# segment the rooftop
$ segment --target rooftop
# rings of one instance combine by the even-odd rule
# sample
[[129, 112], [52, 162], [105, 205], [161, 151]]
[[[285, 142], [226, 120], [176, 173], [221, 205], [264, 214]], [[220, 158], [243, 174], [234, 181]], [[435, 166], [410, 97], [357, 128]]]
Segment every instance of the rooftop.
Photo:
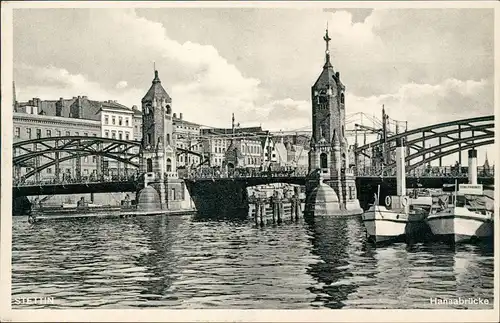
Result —
[[171, 98], [162, 86], [158, 75], [158, 71], [155, 70], [155, 76], [152, 82], [152, 84], [150, 88], [142, 100], [143, 102], [147, 100], [151, 100], [154, 98], [164, 98], [169, 104], [172, 100]]

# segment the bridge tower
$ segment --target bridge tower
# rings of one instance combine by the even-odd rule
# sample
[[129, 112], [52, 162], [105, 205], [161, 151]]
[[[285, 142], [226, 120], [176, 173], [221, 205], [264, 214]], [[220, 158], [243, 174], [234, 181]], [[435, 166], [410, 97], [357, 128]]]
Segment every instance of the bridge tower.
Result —
[[348, 169], [348, 152], [349, 146], [345, 134], [345, 87], [340, 78], [340, 73], [335, 71], [330, 59], [329, 45], [331, 40], [327, 29], [323, 38], [326, 44], [325, 59], [322, 72], [311, 89], [312, 109], [312, 136], [309, 154], [309, 172], [319, 172], [319, 183], [314, 181], [308, 186], [319, 185], [325, 189], [323, 182], [332, 188], [337, 194], [341, 212], [361, 214], [361, 210], [356, 195], [355, 179], [353, 170]]
[[151, 179], [148, 175], [145, 179], [145, 186], [152, 182], [154, 187], [158, 192], [160, 201], [162, 208], [175, 208], [176, 200], [180, 200], [183, 190], [183, 182], [178, 179], [176, 164], [176, 157], [175, 146], [173, 142], [172, 100], [161, 84], [157, 69], [155, 70], [152, 85], [141, 101], [142, 105], [142, 149], [141, 172], [147, 174], [153, 174]]

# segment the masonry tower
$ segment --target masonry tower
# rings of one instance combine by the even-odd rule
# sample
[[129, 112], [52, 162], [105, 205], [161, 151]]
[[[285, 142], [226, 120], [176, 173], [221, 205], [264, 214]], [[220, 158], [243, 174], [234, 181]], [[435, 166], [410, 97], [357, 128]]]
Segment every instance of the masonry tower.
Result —
[[145, 185], [147, 186], [149, 182], [154, 183], [154, 187], [158, 192], [162, 208], [171, 208], [175, 205], [175, 201], [182, 197], [181, 188], [182, 181], [178, 180], [176, 165], [176, 157], [175, 146], [173, 142], [172, 100], [161, 84], [157, 69], [154, 72], [154, 78], [151, 86], [141, 101], [142, 105], [142, 151], [141, 172], [146, 174]]
[[[321, 73], [311, 89], [312, 113], [312, 129], [311, 148], [309, 154], [309, 173], [317, 172], [318, 181], [314, 184], [326, 191], [325, 184], [334, 190], [338, 198], [340, 213], [358, 214], [362, 213], [356, 195], [355, 180], [353, 170], [348, 168], [348, 144], [345, 134], [345, 87], [340, 79], [340, 73], [335, 71], [331, 62], [329, 43], [332, 39], [328, 36], [328, 27], [323, 38], [326, 44], [325, 55], [325, 62]], [[336, 199], [332, 196], [331, 201]], [[330, 209], [334, 211], [335, 207]]]

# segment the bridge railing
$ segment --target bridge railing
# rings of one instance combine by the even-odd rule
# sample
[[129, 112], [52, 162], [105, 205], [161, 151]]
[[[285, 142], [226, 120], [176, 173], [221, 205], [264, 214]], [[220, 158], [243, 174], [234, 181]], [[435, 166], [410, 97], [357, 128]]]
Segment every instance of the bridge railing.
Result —
[[83, 176], [80, 178], [63, 178], [59, 179], [53, 178], [52, 179], [30, 180], [31, 179], [26, 180], [22, 178], [13, 178], [13, 187], [30, 186], [58, 185], [63, 184], [86, 184], [108, 182], [116, 182], [135, 181], [139, 178], [138, 174], [133, 174], [131, 175], [123, 175], [105, 176], [101, 179], [96, 177], [90, 176]]
[[[443, 167], [434, 167], [422, 169], [415, 169], [406, 172], [407, 177], [467, 177], [468, 175], [467, 169], [458, 169], [455, 167], [445, 166]], [[384, 176], [396, 176], [396, 170], [394, 169], [384, 170], [380, 168], [376, 167], [365, 167], [367, 168], [362, 168], [357, 171], [357, 176], [364, 177], [377, 176], [375, 177]], [[480, 177], [494, 177], [494, 169], [485, 169], [482, 167], [478, 167], [477, 175]]]
[[254, 168], [242, 169], [227, 169], [205, 168], [189, 170], [182, 174], [182, 178], [187, 179], [212, 179], [235, 178], [251, 178], [274, 177], [303, 177], [307, 175], [308, 171], [308, 167], [298, 167], [294, 168], [290, 167], [280, 167], [282, 168], [271, 170], [262, 170]]

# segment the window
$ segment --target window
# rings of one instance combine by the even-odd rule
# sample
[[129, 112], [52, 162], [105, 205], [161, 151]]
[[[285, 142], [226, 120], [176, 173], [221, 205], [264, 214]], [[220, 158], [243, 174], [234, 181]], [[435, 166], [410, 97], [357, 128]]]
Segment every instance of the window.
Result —
[[167, 172], [171, 172], [172, 170], [172, 166], [171, 162], [172, 163], [170, 158], [168, 158], [166, 164], [166, 170]]
[[41, 138], [41, 129], [36, 129], [36, 138]]
[[104, 122], [106, 125], [109, 124], [109, 117], [110, 116], [106, 115], [104, 117]]
[[97, 137], [97, 134], [95, 133], [92, 135], [95, 137]]
[[20, 137], [20, 127], [16, 127], [15, 130], [15, 137], [18, 138]]
[[47, 137], [51, 137], [51, 130], [46, 130], [46, 135]]
[[122, 138], [122, 134], [123, 135], [121, 131], [119, 131], [118, 136], [118, 137], [121, 141]]
[[84, 162], [87, 163], [88, 163], [88, 159], [89, 161], [88, 156], [85, 156], [84, 158]]
[[129, 120], [127, 117], [125, 120], [125, 125], [128, 126], [129, 126]]
[[112, 131], [112, 138], [115, 139], [116, 139], [116, 132], [114, 131]]
[[66, 136], [70, 136], [70, 131], [66, 131]]
[[75, 132], [75, 136], [79, 136], [79, 132]]
[[88, 169], [84, 169], [84, 175], [88, 175]]
[[129, 132], [126, 132], [125, 135], [125, 139], [128, 140], [129, 140]]
[[122, 125], [123, 119], [122, 117], [119, 117], [119, 122], [118, 120], [120, 127]]
[[56, 130], [56, 136], [59, 137], [61, 136], [61, 131], [60, 130]]
[[105, 137], [108, 138], [109, 138], [109, 131], [106, 130], [105, 133]]
[[84, 136], [88, 136], [88, 133], [86, 132], [85, 131]]
[[47, 168], [47, 172], [46, 170], [47, 174], [51, 174], [52, 173], [52, 169], [50, 168], [51, 167]]
[[95, 163], [96, 163], [96, 156], [92, 156], [92, 162]]
[[326, 153], [322, 153], [320, 156], [320, 168], [322, 168], [323, 169], [328, 167], [328, 158]]
[[115, 125], [116, 124], [116, 120], [114, 116], [112, 118], [112, 124]]

